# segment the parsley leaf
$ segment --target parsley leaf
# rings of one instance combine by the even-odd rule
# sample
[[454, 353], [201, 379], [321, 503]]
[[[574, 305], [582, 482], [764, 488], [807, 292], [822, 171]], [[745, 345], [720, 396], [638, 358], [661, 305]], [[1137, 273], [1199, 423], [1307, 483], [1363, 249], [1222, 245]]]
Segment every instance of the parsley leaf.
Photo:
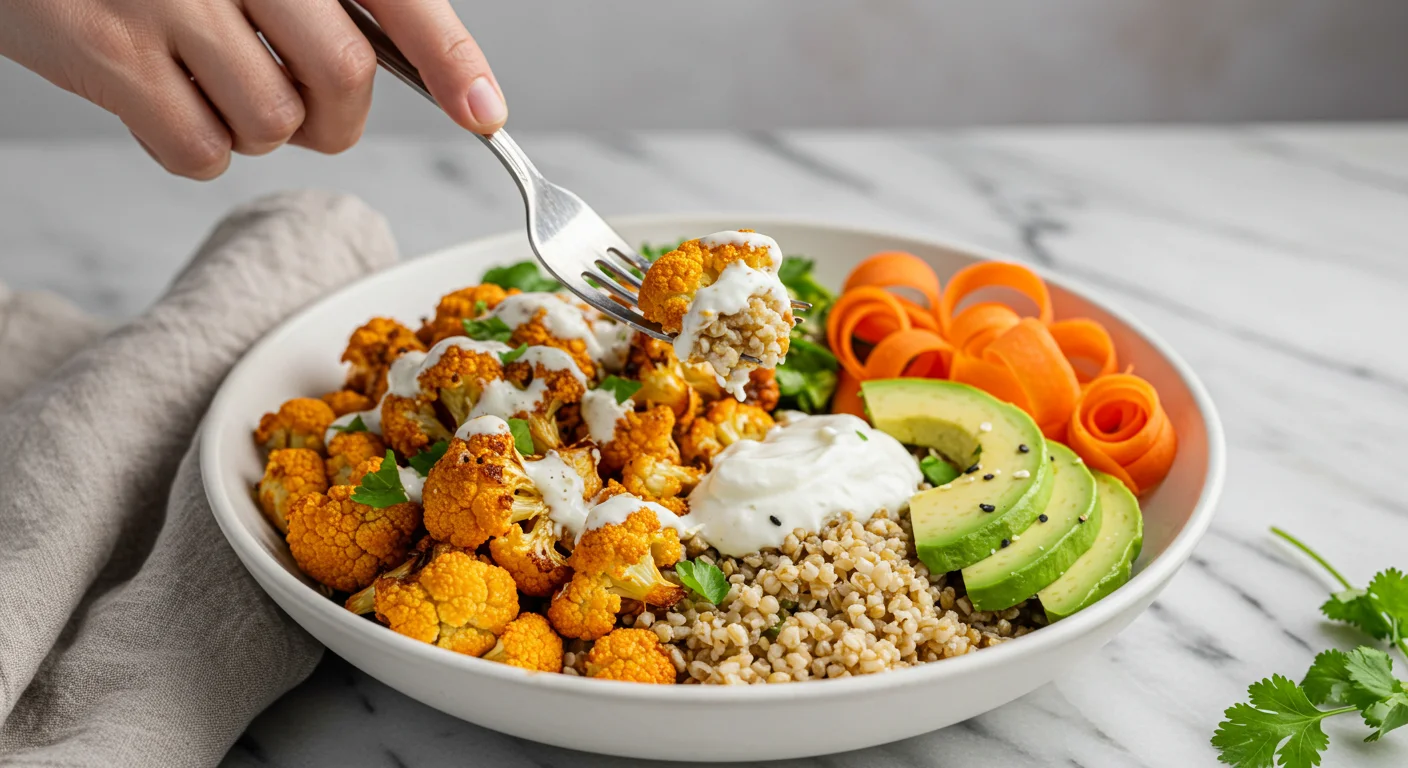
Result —
[[1303, 690], [1283, 676], [1276, 675], [1252, 684], [1248, 689], [1250, 703], [1238, 703], [1225, 710], [1224, 717], [1212, 739], [1212, 745], [1218, 748], [1220, 761], [1239, 768], [1270, 768], [1276, 764], [1290, 768], [1309, 768], [1320, 765], [1320, 754], [1328, 745], [1328, 739], [1319, 722], [1326, 717], [1354, 709], [1321, 711], [1312, 704]]
[[713, 564], [700, 560], [681, 560], [675, 564], [675, 571], [684, 585], [717, 607], [730, 594], [731, 586], [721, 570]]
[[518, 452], [524, 456], [532, 456], [535, 451], [528, 422], [522, 419], [510, 418], [508, 424]]
[[440, 440], [416, 455], [409, 458], [408, 463], [420, 476], [426, 477], [431, 469], [447, 451], [448, 443], [444, 440]]
[[869, 438], [864, 432], [860, 430], [856, 430], [857, 436], [863, 441], [869, 442]]
[[622, 378], [615, 375], [609, 375], [603, 379], [598, 388], [612, 393], [618, 404], [623, 404], [642, 388], [642, 382]]
[[507, 365], [514, 362], [524, 355], [529, 346], [525, 343], [512, 350], [505, 352], [499, 353], [499, 358], [502, 364]]
[[779, 390], [781, 407], [794, 409], [809, 413], [825, 412], [835, 390], [839, 365], [834, 355], [825, 347], [806, 338], [794, 328], [786, 361], [776, 366], [775, 377]]
[[467, 319], [463, 321], [463, 327], [466, 335], [475, 340], [488, 341], [507, 342], [512, 335], [512, 329], [500, 318], [495, 316], [484, 319]]
[[561, 289], [561, 284], [545, 276], [540, 272], [537, 262], [530, 260], [494, 268], [487, 271], [482, 278], [482, 282], [495, 284], [507, 289], [516, 288], [525, 292], [553, 292]]
[[383, 508], [408, 501], [408, 497], [401, 482], [400, 476], [395, 460], [394, 453], [388, 448], [380, 468], [374, 472], [367, 473], [350, 497], [353, 501], [375, 508]]
[[335, 424], [331, 425], [331, 429], [341, 432], [346, 433], [368, 432], [369, 431], [360, 414], [356, 414], [351, 421], [346, 424]]
[[932, 486], [937, 487], [951, 482], [960, 476], [960, 471], [950, 463], [930, 454], [919, 461], [920, 471]]

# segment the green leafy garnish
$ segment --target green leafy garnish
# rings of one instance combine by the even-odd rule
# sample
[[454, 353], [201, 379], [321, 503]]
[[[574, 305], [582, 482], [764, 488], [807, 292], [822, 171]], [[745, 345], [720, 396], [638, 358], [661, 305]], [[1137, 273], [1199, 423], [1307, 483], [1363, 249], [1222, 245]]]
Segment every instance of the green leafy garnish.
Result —
[[357, 413], [351, 421], [344, 425], [334, 424], [330, 427], [334, 430], [345, 433], [367, 432], [369, 430], [362, 419], [361, 415]]
[[465, 319], [463, 323], [464, 333], [472, 339], [482, 341], [493, 341], [506, 343], [512, 335], [512, 329], [500, 318], [495, 316], [484, 319]]
[[510, 418], [508, 424], [515, 442], [515, 446], [519, 453], [526, 456], [534, 455], [535, 451], [528, 422], [522, 419]]
[[856, 430], [856, 435], [863, 441], [867, 441], [868, 443], [869, 438], [864, 432], [860, 430]]
[[919, 461], [919, 467], [926, 480], [934, 487], [942, 486], [958, 478], [961, 474], [958, 468], [946, 461], [930, 454]]
[[388, 449], [379, 469], [366, 474], [351, 495], [352, 501], [376, 508], [383, 508], [408, 501], [408, 497], [402, 484], [393, 451]]
[[485, 313], [488, 308], [487, 302], [483, 300], [476, 300], [473, 306], [473, 316], [477, 317]]
[[428, 476], [430, 470], [447, 451], [448, 443], [444, 440], [440, 440], [409, 459], [408, 464], [422, 477]]
[[514, 362], [523, 356], [528, 349], [528, 345], [525, 343], [512, 350], [505, 352], [499, 353], [499, 358], [502, 364], [507, 365]]
[[[1332, 649], [1318, 654], [1299, 686], [1279, 674], [1255, 683], [1248, 688], [1249, 703], [1238, 703], [1227, 709], [1211, 743], [1219, 750], [1219, 761], [1241, 768], [1309, 768], [1319, 765], [1329, 740], [1319, 723], [1327, 717], [1357, 712], [1372, 731], [1364, 741], [1373, 742], [1408, 723], [1408, 684], [1395, 678], [1391, 656], [1379, 648], [1361, 646], [1347, 653]], [[1389, 642], [1408, 658], [1404, 634], [1408, 624], [1408, 579], [1397, 569], [1388, 569], [1377, 574], [1366, 589], [1357, 589], [1320, 555], [1287, 532], [1272, 527], [1272, 532], [1303, 552], [1321, 566], [1344, 588], [1321, 607], [1326, 617], [1356, 626], [1368, 635]], [[1320, 704], [1337, 708], [1321, 710]]]
[[615, 375], [609, 375], [603, 379], [598, 388], [612, 393], [617, 403], [622, 404], [642, 388], [642, 382], [621, 378]]
[[729, 594], [731, 586], [721, 570], [713, 564], [700, 560], [682, 560], [675, 564], [675, 571], [684, 585], [717, 607]]
[[552, 292], [560, 290], [562, 286], [557, 282], [543, 275], [540, 271], [537, 262], [529, 260], [505, 266], [498, 267], [488, 270], [482, 278], [482, 282], [495, 284], [506, 289], [516, 288], [524, 292]]
[[648, 243], [642, 243], [639, 249], [639, 253], [647, 260], [653, 262], [665, 254], [677, 249], [684, 240], [682, 239], [672, 243], [653, 246]]
[[776, 367], [775, 376], [780, 396], [780, 407], [798, 410], [808, 413], [825, 413], [836, 388], [839, 365], [834, 355], [825, 347], [806, 338], [798, 330], [794, 329], [786, 361]]

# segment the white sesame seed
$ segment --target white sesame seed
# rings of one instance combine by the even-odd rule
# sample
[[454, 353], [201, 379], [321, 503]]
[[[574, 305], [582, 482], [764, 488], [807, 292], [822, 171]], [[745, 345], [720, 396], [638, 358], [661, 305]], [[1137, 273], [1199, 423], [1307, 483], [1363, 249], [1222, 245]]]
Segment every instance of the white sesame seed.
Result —
[[1000, 475], [1003, 471], [999, 468], [992, 470], [992, 474], [996, 475]]
[[1013, 473], [1013, 478], [1024, 479], [1030, 477], [1030, 472], [1027, 470], [1019, 470]]
[[1082, 458], [1077, 456], [1074, 462], [1076, 464], [1082, 464], [1084, 463]]
[[1015, 534], [1010, 538], [1014, 542], [1018, 541], [1021, 539], [1021, 535], [1019, 534]]
[[990, 555], [995, 554], [996, 554], [996, 550], [997, 549], [993, 548], [991, 549], [990, 550]]
[[993, 428], [991, 422], [982, 422], [979, 426], [979, 430], [986, 433], [992, 431]]

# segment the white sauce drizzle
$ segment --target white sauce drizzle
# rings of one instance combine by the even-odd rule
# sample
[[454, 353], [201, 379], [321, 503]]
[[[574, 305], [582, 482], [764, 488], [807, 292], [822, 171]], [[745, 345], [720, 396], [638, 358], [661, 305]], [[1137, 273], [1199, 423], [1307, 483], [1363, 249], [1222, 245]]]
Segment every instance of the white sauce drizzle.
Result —
[[455, 437], [466, 441], [475, 435], [495, 434], [500, 435], [511, 435], [511, 430], [507, 422], [498, 416], [486, 415], [466, 420], [455, 433]]
[[591, 326], [601, 349], [601, 354], [597, 362], [607, 373], [618, 373], [624, 369], [628, 356], [630, 347], [635, 331], [627, 326], [602, 317], [591, 322]]
[[[848, 510], [864, 518], [881, 508], [894, 512], [906, 505], [923, 478], [914, 460], [898, 441], [849, 414], [808, 416], [770, 430], [763, 441], [739, 441], [716, 456], [712, 469], [688, 497], [691, 523], [699, 526], [700, 534], [724, 555], [740, 556], [780, 546], [791, 531], [798, 528], [818, 533], [827, 523]], [[770, 516], [778, 518], [782, 525], [772, 524]]]
[[746, 246], [755, 249], [768, 251], [771, 263], [771, 271], [776, 272], [780, 267], [783, 261], [783, 255], [776, 240], [766, 235], [754, 232], [726, 231], [720, 231], [698, 239], [702, 246], [710, 249], [725, 245], [730, 245], [741, 248]]
[[584, 500], [585, 484], [581, 476], [561, 458], [557, 451], [550, 450], [540, 459], [523, 462], [525, 471], [543, 497], [545, 503], [549, 509], [549, 517], [556, 524], [558, 535], [565, 531], [575, 537], [579, 535], [588, 516], [588, 509]]
[[617, 424], [626, 414], [634, 409], [633, 401], [629, 398], [623, 403], [617, 403], [616, 398], [611, 392], [599, 389], [587, 391], [581, 405], [581, 414], [588, 428], [589, 438], [599, 445], [605, 445], [613, 440]]
[[[747, 308], [752, 296], [770, 296], [782, 306], [787, 306], [790, 300], [785, 287], [774, 273], [757, 270], [739, 261], [728, 264], [715, 282], [698, 290], [682, 321], [681, 328], [673, 343], [676, 356], [681, 360], [697, 361], [703, 359], [696, 348], [701, 330], [721, 316], [737, 313]], [[726, 377], [715, 370], [715, 376], [721, 387], [740, 400], [745, 399], [744, 390], [752, 365], [740, 364], [728, 372]]]
[[387, 394], [413, 398], [419, 396], [419, 387], [417, 379], [422, 371], [421, 364], [427, 359], [427, 353], [413, 350], [404, 353], [393, 361], [388, 371], [387, 378]]
[[436, 344], [426, 353], [417, 370], [416, 377], [433, 367], [438, 363], [447, 349], [455, 347], [483, 354], [492, 354], [496, 355], [506, 352], [511, 351], [511, 347], [501, 342], [476, 340], [463, 336], [457, 336], [444, 339]]
[[[655, 513], [662, 528], [674, 528], [682, 539], [692, 534], [695, 529], [685, 525], [682, 519], [666, 508], [656, 503], [642, 500], [632, 494], [620, 494], [593, 506], [586, 516], [582, 531], [591, 530], [609, 525], [618, 525], [624, 523], [630, 514], [642, 508], [649, 509]], [[581, 535], [579, 532], [576, 539], [580, 540]]]
[[418, 504], [422, 502], [422, 495], [425, 478], [421, 477], [413, 468], [397, 466], [398, 472], [404, 490], [410, 501]]
[[[531, 414], [541, 402], [547, 391], [547, 384], [543, 377], [535, 377], [528, 387], [521, 389], [508, 380], [497, 380], [489, 383], [484, 389], [478, 402], [469, 415], [471, 419], [486, 415], [493, 415], [505, 419], [520, 413]], [[539, 364], [550, 370], [566, 370], [586, 387], [587, 380], [569, 353], [551, 347], [535, 346], [528, 348], [518, 360], [532, 365], [536, 369]]]
[[500, 319], [511, 328], [515, 329], [532, 321], [539, 311], [543, 311], [542, 325], [552, 336], [565, 340], [580, 339], [585, 342], [589, 356], [595, 361], [602, 356], [601, 344], [581, 310], [556, 294], [541, 292], [516, 294], [506, 297], [489, 314]]

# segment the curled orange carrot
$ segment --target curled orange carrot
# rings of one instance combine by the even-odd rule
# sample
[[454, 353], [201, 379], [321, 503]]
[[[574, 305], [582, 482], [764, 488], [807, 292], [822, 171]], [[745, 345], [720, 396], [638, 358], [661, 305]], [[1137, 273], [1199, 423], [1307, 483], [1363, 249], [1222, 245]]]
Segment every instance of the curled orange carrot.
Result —
[[953, 347], [931, 330], [914, 328], [889, 335], [876, 345], [865, 362], [863, 370], [865, 380], [904, 377], [933, 378], [943, 379], [947, 377], [953, 353]]
[[[861, 319], [855, 326], [854, 335], [867, 343], [877, 343], [886, 336], [899, 330], [893, 318], [885, 314], [873, 314]], [[896, 296], [895, 298], [903, 308], [912, 326], [937, 332], [938, 325], [933, 315], [926, 309], [904, 297]]]
[[842, 413], [854, 415], [863, 418], [867, 418], [861, 396], [861, 380], [851, 375], [844, 369], [838, 372], [838, 380], [836, 389], [833, 397], [831, 411], [835, 413]]
[[875, 322], [890, 323], [895, 330], [908, 330], [911, 326], [907, 312], [898, 297], [880, 288], [872, 287], [860, 287], [847, 292], [836, 300], [828, 314], [827, 323], [828, 344], [844, 369], [857, 379], [863, 378], [863, 367], [854, 349], [854, 339], [857, 328], [861, 322], [869, 319]]
[[955, 310], [964, 298], [981, 289], [991, 287], [1003, 287], [1015, 290], [1030, 298], [1036, 305], [1039, 320], [1047, 325], [1053, 321], [1053, 314], [1049, 291], [1040, 277], [1024, 266], [1007, 262], [980, 262], [959, 270], [949, 282], [938, 303], [937, 314], [942, 333], [949, 337], [953, 324]]
[[1115, 373], [1118, 369], [1116, 350], [1108, 332], [1101, 324], [1086, 318], [1074, 318], [1050, 324], [1049, 330], [1064, 354], [1070, 361], [1084, 360], [1090, 364], [1087, 370], [1075, 366], [1076, 376], [1083, 385], [1099, 377]]
[[1019, 322], [1021, 318], [1017, 313], [1005, 305], [994, 302], [983, 302], [966, 308], [954, 319], [947, 337], [954, 346], [970, 355], [981, 356], [986, 347], [998, 336]]
[[1081, 395], [1080, 386], [1072, 366], [1063, 354], [1046, 325], [1034, 318], [1025, 318], [990, 342], [982, 356], [988, 361], [1005, 365], [1023, 396], [1015, 402], [1029, 413], [1048, 438], [1060, 440], [1064, 437], [1069, 419]]
[[1157, 392], [1146, 380], [1131, 374], [1111, 374], [1096, 379], [1088, 386], [1070, 420], [1068, 430], [1069, 445], [1090, 466], [1115, 476], [1127, 485], [1133, 493], [1140, 494], [1157, 485], [1167, 474], [1172, 465], [1177, 449], [1176, 433], [1160, 402]]
[[843, 286], [843, 292], [865, 286], [885, 288], [904, 288], [913, 290], [925, 298], [928, 303], [927, 312], [934, 313], [940, 300], [940, 284], [937, 276], [931, 267], [920, 258], [908, 252], [879, 252], [864, 260], [853, 269]]

